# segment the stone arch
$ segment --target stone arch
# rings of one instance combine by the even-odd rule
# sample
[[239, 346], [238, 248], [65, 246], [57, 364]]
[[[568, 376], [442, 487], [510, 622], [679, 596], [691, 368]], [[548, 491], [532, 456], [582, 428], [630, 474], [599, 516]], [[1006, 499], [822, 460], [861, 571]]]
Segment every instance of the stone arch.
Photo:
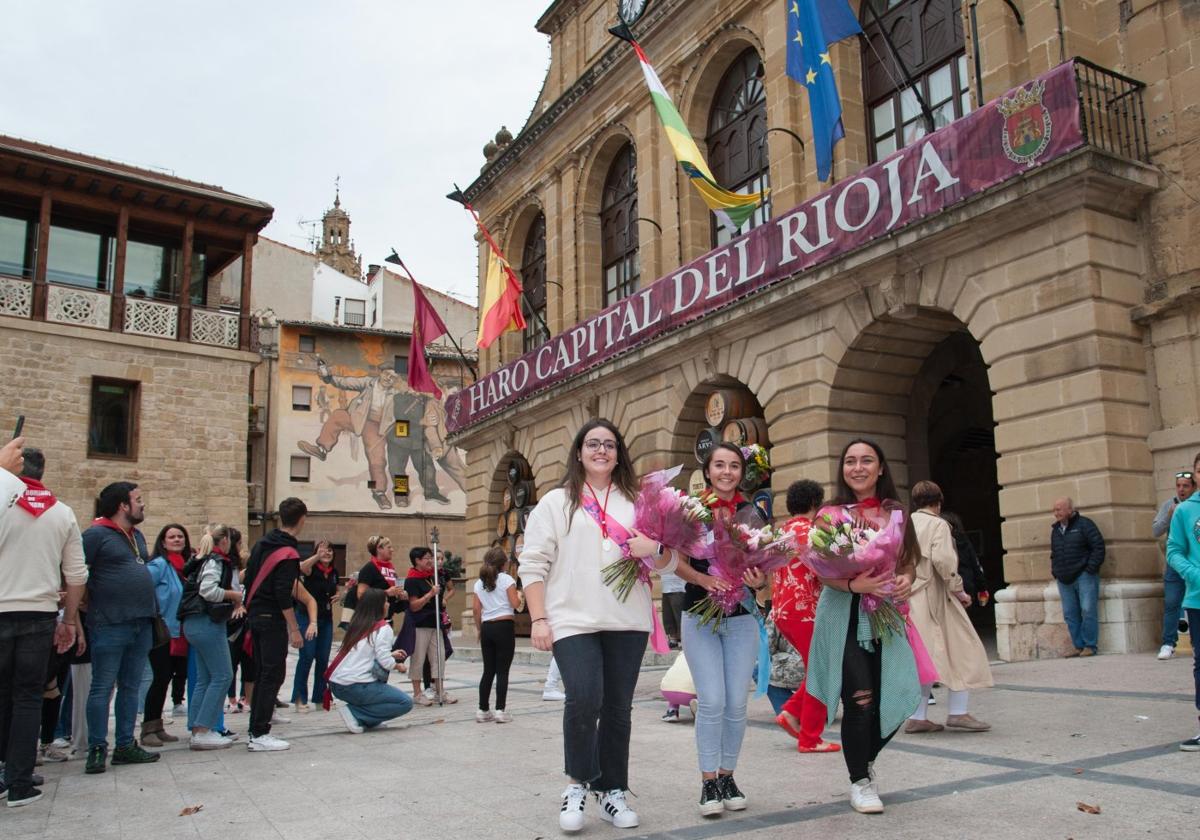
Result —
[[517, 259], [521, 253], [528, 230], [533, 221], [539, 213], [544, 215], [545, 211], [540, 197], [535, 194], [530, 194], [522, 199], [512, 210], [508, 215], [508, 221], [501, 247], [510, 260]]
[[[599, 311], [602, 305], [603, 289], [600, 212], [605, 180], [618, 151], [627, 143], [634, 147], [635, 154], [639, 153], [632, 129], [621, 123], [614, 123], [597, 137], [591, 148], [591, 153], [581, 169], [579, 186], [577, 190], [576, 219], [579, 262], [577, 268], [577, 302], [580, 319]], [[644, 167], [647, 162], [638, 157], [639, 167]], [[644, 180], [639, 177], [639, 193]]]

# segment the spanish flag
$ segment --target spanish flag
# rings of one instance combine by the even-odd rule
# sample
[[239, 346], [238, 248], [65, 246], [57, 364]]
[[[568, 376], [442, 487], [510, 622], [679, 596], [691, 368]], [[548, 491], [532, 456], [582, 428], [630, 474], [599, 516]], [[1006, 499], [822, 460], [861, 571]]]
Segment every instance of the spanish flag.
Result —
[[630, 43], [636, 52], [654, 105], [677, 160], [709, 208], [719, 216], [725, 217], [733, 227], [740, 228], [753, 214], [765, 198], [767, 191], [748, 195], [728, 191], [719, 186], [679, 113], [639, 44], [633, 40], [613, 31]]
[[[489, 346], [501, 335], [510, 330], [523, 330], [527, 326], [521, 310], [522, 287], [515, 273], [484, 230], [490, 245], [488, 265], [480, 307], [480, 320], [478, 332], [477, 346], [484, 348]], [[484, 231], [483, 224], [479, 222], [480, 229]]]

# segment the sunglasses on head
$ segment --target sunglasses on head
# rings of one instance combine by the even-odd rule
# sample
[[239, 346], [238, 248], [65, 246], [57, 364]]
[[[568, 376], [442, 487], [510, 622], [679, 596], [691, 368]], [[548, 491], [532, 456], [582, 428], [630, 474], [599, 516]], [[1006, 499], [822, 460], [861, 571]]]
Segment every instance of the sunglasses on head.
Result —
[[1188, 471], [1183, 471], [1181, 472], [1177, 472], [1175, 475], [1176, 478], [1182, 478], [1193, 479], [1193, 473]]

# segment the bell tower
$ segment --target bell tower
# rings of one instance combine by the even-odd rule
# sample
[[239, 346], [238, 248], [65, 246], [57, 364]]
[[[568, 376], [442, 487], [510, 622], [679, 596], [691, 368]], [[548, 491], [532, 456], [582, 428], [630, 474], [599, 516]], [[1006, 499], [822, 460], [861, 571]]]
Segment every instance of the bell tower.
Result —
[[335, 200], [332, 207], [323, 216], [322, 242], [316, 252], [320, 261], [349, 276], [360, 279], [362, 275], [361, 257], [357, 256], [349, 236], [350, 226], [350, 217], [340, 206], [340, 177], [335, 183]]

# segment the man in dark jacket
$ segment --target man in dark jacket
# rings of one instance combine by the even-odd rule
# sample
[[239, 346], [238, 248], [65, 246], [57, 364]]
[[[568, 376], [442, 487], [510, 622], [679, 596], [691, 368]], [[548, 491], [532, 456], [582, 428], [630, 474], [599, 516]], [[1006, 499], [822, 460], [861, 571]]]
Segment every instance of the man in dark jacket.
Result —
[[247, 620], [252, 639], [253, 657], [259, 670], [251, 705], [248, 747], [249, 751], [276, 751], [289, 749], [290, 743], [270, 734], [277, 695], [284, 680], [288, 645], [298, 649], [304, 643], [295, 616], [293, 599], [300, 573], [297, 537], [303, 528], [307, 513], [306, 503], [297, 498], [287, 498], [279, 504], [280, 528], [270, 531], [254, 545], [245, 573]]
[[149, 559], [144, 536], [135, 526], [144, 520], [145, 508], [141, 490], [133, 482], [114, 482], [101, 491], [97, 507], [98, 518], [81, 536], [89, 576], [87, 584], [87, 627], [92, 659], [92, 681], [87, 701], [88, 749], [85, 772], [92, 774], [106, 771], [109, 706], [115, 686], [116, 700], [114, 708], [115, 740], [112, 765], [156, 762], [160, 755], [143, 750], [134, 739], [133, 732], [139, 706], [138, 694], [154, 634], [153, 624], [158, 611], [154, 582], [145, 564]]
[[1054, 523], [1051, 529], [1051, 572], [1057, 582], [1064, 616], [1074, 649], [1066, 657], [1095, 655], [1098, 651], [1098, 615], [1099, 569], [1105, 557], [1104, 539], [1094, 522], [1075, 511], [1071, 498], [1063, 497], [1054, 503]]

